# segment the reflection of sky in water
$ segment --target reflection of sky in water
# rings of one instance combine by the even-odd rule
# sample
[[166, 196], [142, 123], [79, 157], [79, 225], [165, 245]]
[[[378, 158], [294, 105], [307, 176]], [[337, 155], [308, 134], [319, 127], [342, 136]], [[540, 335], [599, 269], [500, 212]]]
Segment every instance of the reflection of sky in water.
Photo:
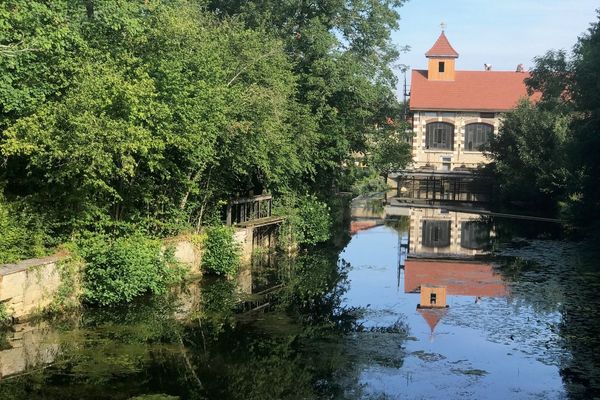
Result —
[[345, 306], [368, 307], [362, 321], [365, 327], [382, 327], [391, 325], [400, 319], [408, 324], [410, 338], [404, 344], [407, 355], [401, 368], [372, 364], [364, 367], [360, 375], [366, 390], [386, 394], [390, 398], [484, 398], [488, 399], [529, 398], [561, 398], [563, 390], [561, 378], [555, 365], [558, 361], [557, 335], [551, 330], [561, 319], [557, 312], [537, 313], [528, 305], [515, 306], [510, 298], [484, 298], [476, 304], [475, 297], [448, 295], [449, 311], [437, 325], [433, 336], [427, 323], [416, 309], [420, 294], [404, 294], [403, 271], [398, 277], [398, 233], [390, 228], [382, 226], [357, 233], [340, 256], [352, 265], [349, 275], [350, 289], [346, 295]]

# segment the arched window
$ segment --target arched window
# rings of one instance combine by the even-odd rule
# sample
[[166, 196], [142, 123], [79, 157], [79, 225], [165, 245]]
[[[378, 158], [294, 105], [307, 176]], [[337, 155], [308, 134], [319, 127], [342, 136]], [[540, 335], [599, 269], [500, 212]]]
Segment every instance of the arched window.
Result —
[[488, 124], [482, 123], [474, 123], [466, 125], [465, 130], [465, 140], [464, 149], [467, 151], [481, 151], [483, 147], [487, 145], [492, 135], [494, 130], [493, 126]]
[[446, 149], [453, 150], [454, 126], [452, 124], [443, 122], [434, 122], [426, 124], [426, 149]]

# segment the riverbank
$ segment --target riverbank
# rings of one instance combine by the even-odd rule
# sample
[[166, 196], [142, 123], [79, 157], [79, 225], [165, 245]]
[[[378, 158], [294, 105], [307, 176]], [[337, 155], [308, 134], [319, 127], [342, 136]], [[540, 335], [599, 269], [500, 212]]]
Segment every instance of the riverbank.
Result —
[[[73, 301], [76, 306], [81, 293], [82, 269], [81, 260], [75, 260], [71, 254], [64, 252], [57, 255], [42, 258], [25, 260], [12, 264], [7, 264], [0, 266], [0, 302], [6, 319], [12, 321], [21, 321], [65, 305], [66, 301]], [[185, 274], [183, 278], [187, 280], [200, 278], [203, 274], [202, 265], [202, 258], [205, 251], [201, 237], [197, 235], [181, 235], [176, 237], [168, 238], [162, 241], [164, 251], [171, 249], [175, 260], [185, 268]], [[239, 228], [232, 233], [233, 241], [239, 250], [240, 261], [245, 265], [249, 264], [252, 256], [254, 235], [252, 228]]]

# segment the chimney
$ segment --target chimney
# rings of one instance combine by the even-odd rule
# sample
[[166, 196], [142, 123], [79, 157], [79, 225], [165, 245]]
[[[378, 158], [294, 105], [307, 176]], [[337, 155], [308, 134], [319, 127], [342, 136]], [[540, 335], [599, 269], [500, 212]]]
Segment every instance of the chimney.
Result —
[[518, 64], [516, 68], [516, 72], [522, 72], [520, 73], [524, 72], [524, 67], [522, 63], [521, 63], [519, 64]]
[[492, 65], [490, 64], [485, 63], [484, 66], [484, 70], [487, 71], [491, 71], [492, 69]]

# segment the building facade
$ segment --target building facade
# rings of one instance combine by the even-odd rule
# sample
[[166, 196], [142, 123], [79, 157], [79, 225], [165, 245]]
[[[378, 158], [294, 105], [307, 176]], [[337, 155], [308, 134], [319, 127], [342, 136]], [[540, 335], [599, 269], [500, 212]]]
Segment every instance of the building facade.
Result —
[[456, 70], [456, 61], [459, 55], [449, 42], [443, 30], [432, 48], [425, 54], [428, 61], [428, 70], [413, 70], [411, 76], [410, 107], [413, 123], [413, 170], [454, 171], [474, 169], [488, 162], [483, 150], [493, 134], [497, 134], [503, 113], [515, 107], [520, 99], [529, 97], [524, 80], [530, 75], [520, 66], [514, 71], [492, 71], [490, 66], [486, 65], [483, 71], [468, 71]]

